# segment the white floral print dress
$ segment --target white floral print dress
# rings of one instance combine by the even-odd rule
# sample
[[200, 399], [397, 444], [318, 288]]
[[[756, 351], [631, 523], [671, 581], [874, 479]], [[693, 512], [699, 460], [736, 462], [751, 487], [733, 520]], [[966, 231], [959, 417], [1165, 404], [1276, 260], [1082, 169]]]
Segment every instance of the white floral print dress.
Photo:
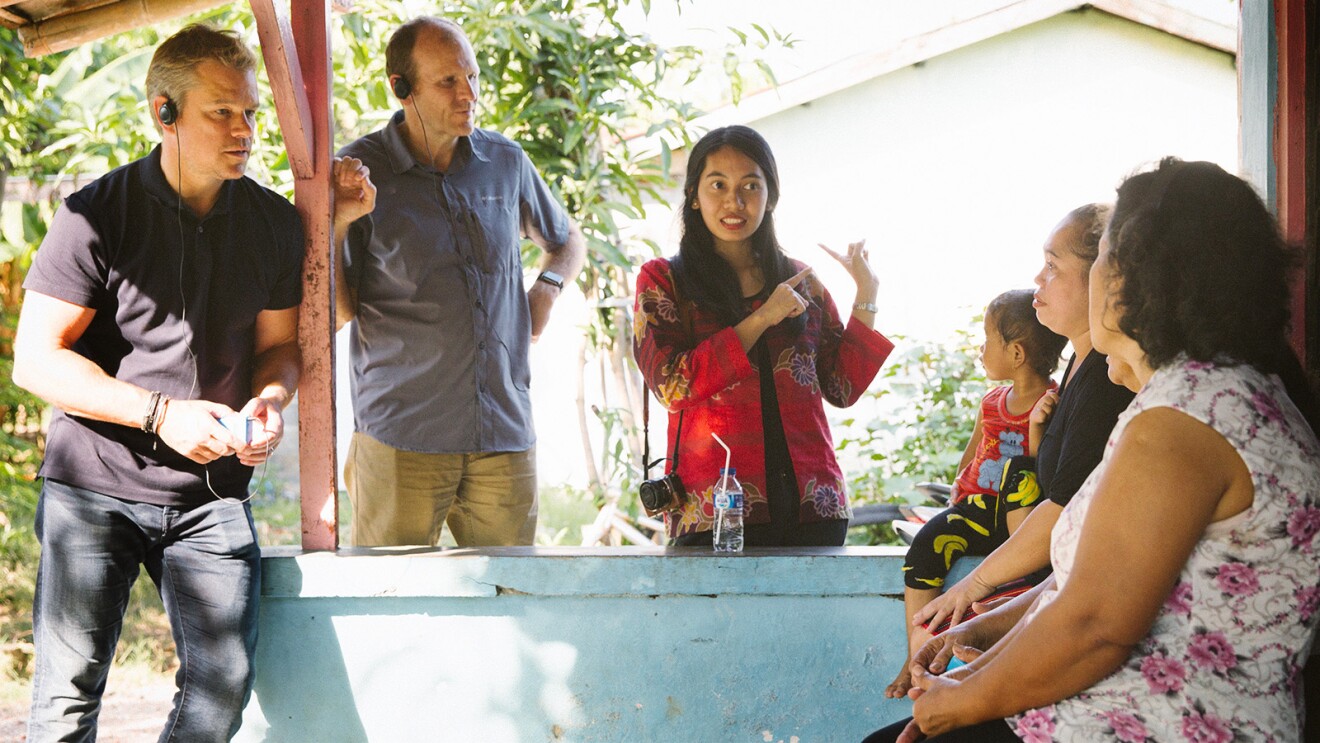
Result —
[[[1008, 719], [1011, 727], [1024, 741], [1144, 741], [1212, 743], [1300, 740], [1300, 674], [1308, 653], [1320, 603], [1320, 444], [1287, 396], [1279, 380], [1248, 367], [1184, 361], [1160, 368], [1119, 418], [1099, 466], [1062, 513], [1052, 535], [1051, 557], [1059, 586], [1066, 584], [1099, 474], [1109, 463], [1115, 442], [1135, 415], [1153, 407], [1173, 407], [1214, 428], [1239, 452], [1256, 488], [1252, 507], [1240, 514], [1210, 525], [1195, 548], [1150, 631], [1121, 668], [1079, 695]], [[1041, 606], [1058, 594], [1045, 594]]]

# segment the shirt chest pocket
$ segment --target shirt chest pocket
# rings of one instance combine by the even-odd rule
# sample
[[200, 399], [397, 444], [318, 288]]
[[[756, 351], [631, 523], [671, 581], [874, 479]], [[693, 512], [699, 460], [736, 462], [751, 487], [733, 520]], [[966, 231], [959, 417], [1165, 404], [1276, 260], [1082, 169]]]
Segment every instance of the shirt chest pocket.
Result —
[[480, 266], [484, 272], [498, 274], [521, 270], [519, 221], [515, 203], [501, 196], [480, 196], [472, 197], [471, 209], [467, 216], [471, 223], [467, 226], [472, 238], [472, 246]]

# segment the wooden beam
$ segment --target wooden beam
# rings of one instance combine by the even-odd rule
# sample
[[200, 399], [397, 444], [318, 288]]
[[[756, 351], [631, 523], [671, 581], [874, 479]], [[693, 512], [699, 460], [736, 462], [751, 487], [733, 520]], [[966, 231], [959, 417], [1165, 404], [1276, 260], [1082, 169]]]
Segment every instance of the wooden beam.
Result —
[[727, 125], [753, 122], [942, 54], [950, 52], [1077, 8], [1082, 4], [1076, 0], [1020, 0], [987, 12], [973, 11], [937, 28], [866, 53], [856, 55], [776, 86], [767, 87], [743, 97], [738, 106], [726, 106], [693, 120], [691, 128], [705, 130]]
[[303, 217], [308, 236], [304, 273], [304, 287], [299, 333], [303, 364], [299, 409], [301, 502], [302, 506], [302, 545], [307, 550], [335, 550], [338, 545], [338, 471], [336, 463], [334, 333], [331, 232], [332, 209], [331, 166], [333, 139], [331, 124], [332, 80], [330, 50], [330, 0], [294, 0], [291, 17], [293, 34], [311, 115], [311, 159], [316, 169], [313, 177], [296, 179], [295, 201]]
[[0, 9], [0, 24], [12, 29], [17, 29], [28, 24], [28, 19], [17, 15], [7, 10]]
[[1161, 0], [1091, 0], [1090, 4], [1100, 10], [1230, 54], [1236, 54], [1238, 38], [1236, 29], [1187, 10], [1167, 4]]
[[250, 5], [256, 21], [267, 73], [275, 100], [278, 119], [293, 173], [297, 179], [312, 178], [316, 171], [312, 158], [313, 144], [312, 115], [288, 15], [271, 0], [251, 0]]
[[[691, 128], [706, 130], [730, 124], [753, 122], [892, 72], [1050, 18], [1066, 12], [1090, 7], [1227, 53], [1236, 53], [1238, 41], [1234, 28], [1186, 11], [1169, 7], [1155, 0], [1001, 0], [995, 5], [976, 5], [954, 14], [942, 25], [894, 43], [837, 62], [775, 86], [769, 86], [745, 95], [737, 106], [724, 106], [694, 120]], [[659, 151], [658, 137], [636, 136], [636, 145], [643, 151]]]
[[109, 4], [61, 15], [19, 27], [17, 31], [27, 57], [41, 56], [67, 50], [115, 34], [155, 24], [186, 15], [204, 11], [226, 4], [230, 0], [121, 0]]
[[[1314, 244], [1306, 244], [1315, 226], [1308, 224], [1307, 171], [1312, 162], [1308, 152], [1307, 77], [1317, 72], [1308, 68], [1307, 11], [1305, 0], [1276, 0], [1274, 10], [1277, 57], [1277, 86], [1272, 115], [1274, 122], [1274, 157], [1276, 168], [1277, 217], [1284, 237], [1291, 244], [1305, 247], [1311, 254], [1309, 258], [1314, 261]], [[1314, 297], [1308, 314], [1308, 271], [1299, 271], [1293, 283], [1293, 344], [1305, 366], [1308, 354], [1308, 335], [1316, 332], [1314, 312]]]

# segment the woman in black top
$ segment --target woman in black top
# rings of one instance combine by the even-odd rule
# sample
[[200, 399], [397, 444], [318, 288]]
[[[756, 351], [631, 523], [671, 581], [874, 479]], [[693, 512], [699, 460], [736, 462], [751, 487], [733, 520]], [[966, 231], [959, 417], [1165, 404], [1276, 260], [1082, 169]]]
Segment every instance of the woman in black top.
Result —
[[1045, 499], [1037, 506], [1013, 535], [964, 578], [917, 613], [913, 621], [937, 627], [947, 619], [957, 625], [972, 603], [989, 595], [996, 588], [1049, 566], [1049, 535], [1062, 509], [1100, 461], [1106, 441], [1119, 415], [1133, 398], [1133, 392], [1109, 381], [1106, 357], [1092, 348], [1088, 320], [1088, 273], [1098, 254], [1099, 241], [1109, 215], [1108, 205], [1090, 204], [1071, 211], [1053, 230], [1044, 247], [1044, 266], [1035, 279], [1037, 316], [1045, 326], [1069, 339], [1074, 350], [1057, 396], [1047, 395], [1033, 412], [1051, 415], [1038, 449], [1036, 474]]

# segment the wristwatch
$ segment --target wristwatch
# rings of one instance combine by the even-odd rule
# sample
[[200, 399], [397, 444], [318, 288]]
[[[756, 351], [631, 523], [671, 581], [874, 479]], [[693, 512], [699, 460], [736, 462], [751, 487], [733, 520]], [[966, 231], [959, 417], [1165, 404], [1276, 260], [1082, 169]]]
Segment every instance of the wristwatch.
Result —
[[564, 285], [564, 280], [562, 276], [556, 273], [549, 271], [543, 271], [537, 276], [537, 281], [541, 281], [556, 287], [557, 288], [562, 290]]

